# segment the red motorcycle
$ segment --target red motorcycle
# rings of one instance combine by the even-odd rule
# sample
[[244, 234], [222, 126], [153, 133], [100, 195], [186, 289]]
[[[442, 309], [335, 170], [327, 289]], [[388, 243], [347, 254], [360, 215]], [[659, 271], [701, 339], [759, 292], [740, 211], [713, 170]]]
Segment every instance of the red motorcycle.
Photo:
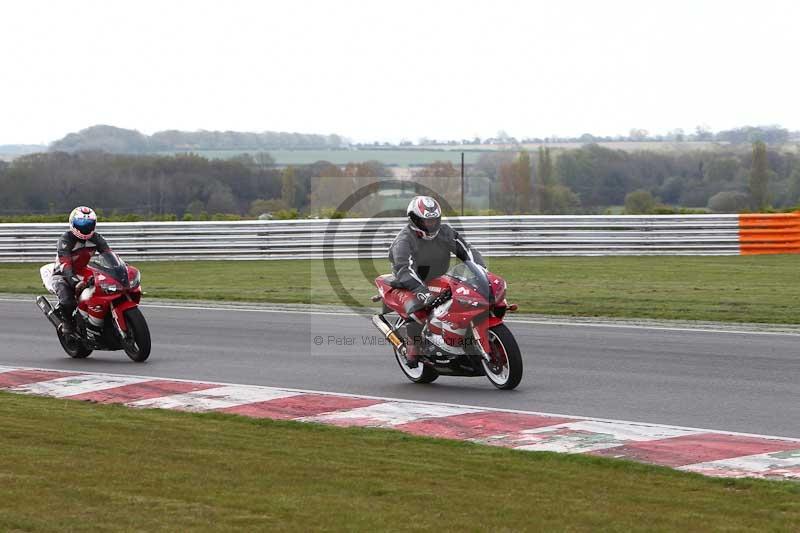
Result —
[[35, 302], [56, 329], [59, 340], [66, 353], [73, 358], [86, 358], [95, 350], [123, 350], [134, 362], [143, 362], [148, 359], [151, 349], [151, 340], [148, 325], [138, 306], [141, 298], [141, 276], [139, 270], [122, 262], [115, 253], [110, 251], [94, 256], [88, 263], [84, 279], [79, 282], [76, 288], [78, 307], [75, 314], [75, 332], [64, 336], [61, 326], [62, 322], [45, 296], [38, 296]]
[[[431, 383], [441, 375], [464, 376], [486, 376], [496, 388], [508, 390], [513, 389], [520, 383], [523, 373], [522, 357], [514, 336], [502, 321], [506, 313], [517, 309], [516, 305], [508, 304], [506, 298], [507, 282], [473, 262], [467, 261], [453, 267], [444, 275], [428, 282], [428, 289], [436, 298], [427, 306], [412, 292], [393, 285], [393, 275], [380, 276], [374, 280], [380, 294], [372, 298], [376, 302], [383, 300], [384, 312], [372, 317], [373, 323], [392, 345], [397, 362], [407, 378], [416, 383]], [[412, 369], [406, 358], [406, 347], [411, 341], [404, 326], [414, 320], [423, 325], [419, 364]], [[391, 325], [384, 315], [396, 312], [400, 316]]]

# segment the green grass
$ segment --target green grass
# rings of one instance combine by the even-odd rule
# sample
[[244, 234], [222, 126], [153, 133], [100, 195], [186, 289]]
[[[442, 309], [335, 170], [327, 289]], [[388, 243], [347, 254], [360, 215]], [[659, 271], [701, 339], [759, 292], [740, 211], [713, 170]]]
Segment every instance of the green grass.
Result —
[[713, 479], [657, 467], [599, 458], [524, 452], [458, 442], [413, 437], [394, 431], [334, 428], [307, 424], [248, 419], [231, 415], [132, 410], [121, 407], [0, 393], [0, 497], [0, 531], [340, 531], [415, 531], [435, 529], [446, 531], [694, 531], [698, 530], [753, 531], [796, 531], [800, 525], [800, 485], [789, 482]]
[[[800, 284], [797, 279], [800, 256], [676, 257], [488, 258], [489, 267], [509, 282], [509, 300], [519, 304], [521, 312], [560, 315], [800, 324]], [[143, 273], [143, 285], [148, 298], [168, 298], [293, 303], [346, 304], [331, 286], [320, 261], [293, 261], [252, 261], [143, 262], [138, 264]], [[390, 271], [386, 260], [339, 260], [334, 263], [342, 285], [355, 303], [370, 305], [369, 298], [375, 293], [372, 274]], [[0, 267], [0, 293], [42, 293], [37, 265], [2, 263]]]

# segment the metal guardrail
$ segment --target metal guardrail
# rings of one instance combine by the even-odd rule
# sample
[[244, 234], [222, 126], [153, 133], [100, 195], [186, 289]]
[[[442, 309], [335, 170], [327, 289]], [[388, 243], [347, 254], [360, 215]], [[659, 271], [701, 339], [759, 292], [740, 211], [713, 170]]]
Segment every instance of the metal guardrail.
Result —
[[[609, 255], [736, 255], [740, 254], [739, 215], [572, 216], [507, 216], [450, 218], [446, 220], [486, 256], [586, 256]], [[386, 257], [388, 248], [397, 233], [407, 223], [405, 218], [264, 221], [99, 223], [98, 229], [121, 256], [128, 260], [268, 259], [356, 258]], [[57, 237], [68, 228], [65, 224], [0, 224], [0, 262], [46, 261], [54, 259]]]

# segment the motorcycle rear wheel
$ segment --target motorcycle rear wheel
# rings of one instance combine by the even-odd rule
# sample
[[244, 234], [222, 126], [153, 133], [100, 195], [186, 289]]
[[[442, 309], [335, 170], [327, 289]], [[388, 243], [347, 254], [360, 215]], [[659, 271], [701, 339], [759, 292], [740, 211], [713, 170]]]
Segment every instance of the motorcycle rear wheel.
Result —
[[482, 359], [481, 360], [486, 376], [495, 387], [502, 390], [511, 390], [517, 387], [522, 379], [523, 371], [523, 364], [520, 349], [512, 333], [503, 323], [488, 330], [488, 339], [492, 348], [491, 358], [494, 362], [488, 363]]
[[87, 357], [91, 354], [93, 350], [87, 347], [82, 340], [78, 340], [73, 336], [68, 341], [59, 329], [57, 335], [60, 343], [65, 352], [72, 358], [77, 359], [82, 359]]
[[[405, 356], [397, 349], [393, 347], [394, 354], [397, 362], [406, 377], [412, 382], [420, 384], [426, 384], [431, 383], [439, 377], [439, 373], [434, 368], [419, 361], [417, 368], [410, 368], [407, 363]], [[396, 327], [400, 320], [394, 326]]]
[[128, 357], [135, 362], [143, 362], [147, 360], [151, 351], [151, 339], [149, 329], [146, 320], [137, 306], [124, 312], [129, 338], [123, 341], [124, 350]]
[[410, 368], [407, 363], [405, 357], [399, 353], [397, 349], [394, 349], [395, 356], [398, 364], [406, 377], [412, 382], [420, 384], [426, 384], [431, 383], [436, 380], [439, 376], [438, 372], [429, 365], [419, 362], [417, 368]]

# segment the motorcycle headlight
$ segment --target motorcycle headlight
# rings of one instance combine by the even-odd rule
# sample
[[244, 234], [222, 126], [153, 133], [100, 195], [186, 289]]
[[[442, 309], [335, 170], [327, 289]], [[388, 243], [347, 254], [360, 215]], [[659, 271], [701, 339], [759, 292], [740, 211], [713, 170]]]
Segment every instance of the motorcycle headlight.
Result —
[[103, 293], [110, 294], [116, 293], [119, 289], [118, 285], [114, 283], [100, 283], [99, 286]]
[[137, 270], [136, 274], [134, 278], [130, 280], [129, 285], [129, 289], [134, 289], [140, 286], [141, 282], [141, 272]]

